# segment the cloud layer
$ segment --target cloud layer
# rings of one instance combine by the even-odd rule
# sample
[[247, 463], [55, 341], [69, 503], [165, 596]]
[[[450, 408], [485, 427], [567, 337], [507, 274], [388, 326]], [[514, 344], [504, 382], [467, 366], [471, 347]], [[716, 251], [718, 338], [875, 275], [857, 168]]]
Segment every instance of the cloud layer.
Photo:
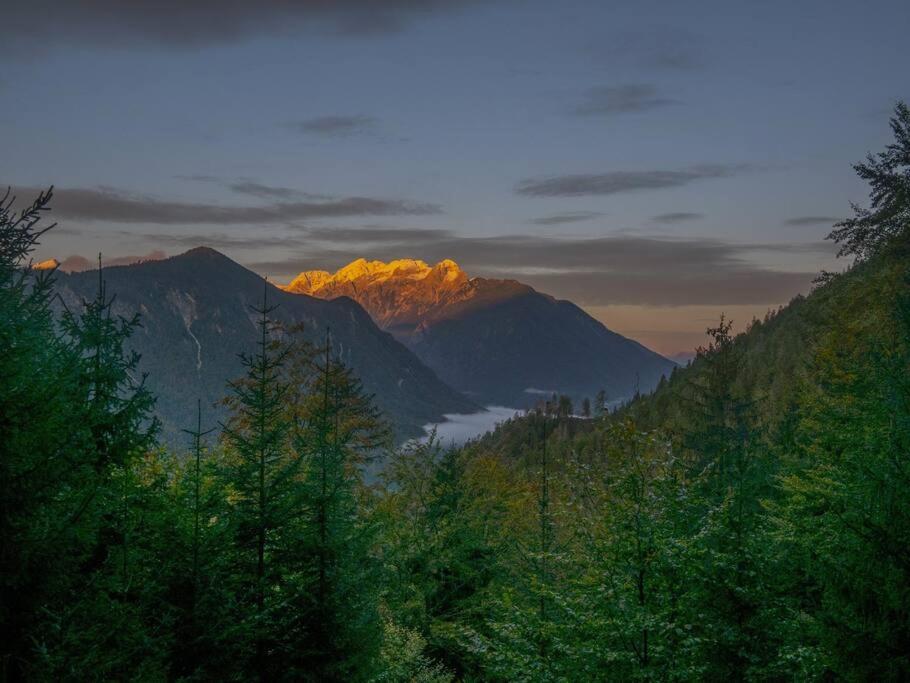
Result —
[[241, 0], [90, 0], [79, 2], [71, 0], [31, 0], [27, 2], [14, 2], [4, 9], [4, 25], [7, 47], [25, 41], [70, 44], [86, 43], [96, 47], [131, 47], [138, 42], [184, 48], [231, 43], [263, 35], [291, 36], [305, 30], [329, 31], [349, 35], [366, 35], [395, 32], [419, 16], [440, 12], [456, 10], [481, 0], [260, 0], [253, 2]]
[[788, 219], [784, 221], [784, 225], [795, 227], [822, 225], [830, 226], [844, 219], [827, 216], [819, 216], [801, 216]]
[[675, 224], [685, 222], [690, 222], [704, 218], [704, 214], [689, 212], [671, 212], [669, 213], [660, 214], [651, 218], [655, 222], [665, 224]]
[[[164, 251], [160, 250], [153, 250], [147, 254], [141, 255], [127, 255], [116, 257], [102, 259], [102, 265], [106, 267], [128, 265], [145, 261], [161, 260], [167, 257]], [[93, 269], [97, 269], [97, 260], [93, 261], [79, 255], [71, 255], [60, 262], [59, 269], [64, 272], [79, 272]]]
[[679, 104], [679, 101], [661, 95], [655, 85], [640, 83], [633, 83], [615, 86], [609, 86], [593, 88], [587, 92], [585, 100], [573, 110], [575, 114], [583, 116], [610, 116], [619, 114], [638, 113]]
[[323, 228], [307, 231], [306, 243], [297, 256], [281, 261], [250, 264], [257, 269], [275, 276], [287, 277], [308, 269], [336, 269], [359, 255], [386, 260], [412, 256], [432, 263], [448, 257], [457, 261], [472, 275], [520, 279], [545, 292], [585, 305], [633, 304], [677, 306], [695, 304], [778, 304], [809, 288], [815, 273], [777, 270], [758, 264], [760, 254], [830, 254], [832, 249], [829, 243], [737, 244], [708, 239], [676, 239], [625, 235], [585, 239], [508, 235], [487, 238], [458, 236], [446, 230], [387, 228]]
[[601, 212], [581, 211], [576, 212], [569, 212], [540, 217], [532, 219], [529, 222], [536, 225], [545, 226], [552, 226], [587, 221], [603, 216]]
[[335, 138], [346, 137], [372, 133], [376, 130], [378, 123], [377, 118], [360, 115], [356, 116], [328, 115], [304, 120], [290, 124], [290, 127], [303, 133]]
[[521, 195], [533, 197], [570, 197], [596, 195], [609, 195], [636, 191], [653, 190], [682, 187], [698, 181], [731, 177], [753, 170], [751, 166], [744, 164], [702, 164], [679, 170], [615, 171], [597, 174], [572, 174], [524, 179], [517, 184], [515, 191]]
[[[54, 188], [54, 214], [71, 219], [94, 222], [113, 222], [124, 224], [195, 225], [209, 224], [232, 225], [244, 224], [253, 225], [283, 223], [315, 218], [362, 216], [383, 216], [428, 215], [441, 213], [441, 208], [437, 205], [401, 199], [372, 198], [354, 196], [319, 200], [277, 201], [260, 206], [244, 205], [221, 205], [172, 201], [140, 195], [133, 195], [110, 189]], [[234, 192], [270, 199], [286, 199], [293, 190], [246, 183], [233, 185]], [[26, 188], [19, 191], [20, 196], [30, 196], [38, 194], [36, 188]]]

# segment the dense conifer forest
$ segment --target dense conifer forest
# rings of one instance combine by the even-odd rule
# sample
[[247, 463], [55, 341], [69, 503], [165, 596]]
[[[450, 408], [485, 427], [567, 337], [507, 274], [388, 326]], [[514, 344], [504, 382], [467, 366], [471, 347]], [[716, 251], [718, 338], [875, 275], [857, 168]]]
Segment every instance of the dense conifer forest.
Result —
[[102, 269], [95, 298], [59, 316], [53, 312], [54, 272], [30, 269], [30, 254], [49, 229], [50, 190], [19, 211], [8, 197], [0, 210], [0, 632], [0, 676], [3, 680], [476, 681], [908, 680], [910, 667], [910, 110], [901, 103], [892, 118], [894, 143], [855, 167], [870, 188], [870, 201], [831, 233], [853, 265], [841, 274], [822, 274], [814, 291], [732, 337], [730, 322], [721, 317], [694, 361], [647, 394], [610, 413], [599, 396], [584, 419], [557, 397], [460, 449], [446, 449], [432, 439], [393, 450], [388, 428], [352, 372], [333, 356], [329, 329], [321, 347], [275, 325], [267, 293], [258, 309], [259, 343], [241, 352], [245, 373], [224, 389], [229, 420], [213, 425], [209, 405], [186, 417], [186, 449], [160, 446], [151, 395], [127, 342], [143, 320], [113, 316]]

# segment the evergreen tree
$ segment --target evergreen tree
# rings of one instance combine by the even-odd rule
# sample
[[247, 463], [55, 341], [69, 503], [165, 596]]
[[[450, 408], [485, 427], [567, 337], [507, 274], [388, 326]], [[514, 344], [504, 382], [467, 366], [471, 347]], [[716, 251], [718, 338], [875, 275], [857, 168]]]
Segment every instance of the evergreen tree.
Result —
[[765, 667], [773, 656], [774, 646], [768, 643], [767, 612], [769, 598], [763, 571], [762, 547], [758, 542], [762, 496], [770, 489], [770, 469], [763, 460], [761, 447], [754, 439], [753, 399], [743, 394], [738, 384], [743, 368], [743, 349], [731, 335], [732, 323], [722, 317], [718, 326], [707, 331], [711, 339], [710, 346], [697, 350], [702, 372], [690, 387], [690, 410], [687, 415], [691, 421], [683, 435], [683, 442], [692, 457], [695, 492], [691, 514], [695, 532], [691, 561], [703, 568], [687, 598], [694, 613], [701, 611], [710, 616], [700, 625], [704, 651], [700, 655], [707, 677], [743, 680]]
[[642, 433], [627, 419], [607, 428], [600, 458], [590, 465], [582, 464], [573, 479], [580, 510], [577, 515], [578, 561], [583, 567], [574, 583], [572, 593], [573, 609], [579, 616], [578, 640], [592, 652], [591, 677], [615, 680], [688, 680], [698, 677], [700, 670], [694, 658], [696, 615], [684, 612], [683, 599], [691, 579], [686, 553], [688, 491], [689, 481], [668, 440], [657, 433]]
[[99, 271], [99, 295], [79, 312], [65, 311], [58, 327], [51, 307], [54, 273], [31, 271], [27, 258], [43, 233], [37, 226], [53, 195], [49, 190], [23, 211], [15, 214], [10, 197], [0, 203], [0, 383], [0, 557], [2, 581], [0, 608], [3, 629], [2, 666], [6, 678], [45, 677], [115, 674], [141, 670], [155, 657], [131, 591], [130, 534], [131, 476], [136, 459], [151, 446], [157, 425], [148, 415], [153, 401], [137, 374], [138, 357], [123, 350], [139, 320], [115, 317]]
[[828, 238], [838, 242], [840, 255], [852, 255], [861, 260], [866, 259], [897, 241], [906, 240], [910, 223], [910, 109], [905, 102], [897, 102], [890, 123], [894, 139], [885, 150], [874, 155], [869, 154], [865, 161], [854, 165], [857, 175], [868, 183], [870, 188], [870, 207], [866, 208], [853, 204], [854, 217], [838, 223]]
[[302, 344], [297, 346], [290, 360], [289, 418], [292, 424], [291, 445], [295, 460], [301, 463], [297, 484], [307, 513], [294, 530], [294, 563], [300, 567], [300, 584], [298, 588], [301, 641], [299, 650], [288, 654], [299, 675], [314, 680], [348, 680], [366, 675], [373, 653], [368, 646], [378, 639], [377, 591], [370, 586], [378, 579], [378, 566], [371, 557], [372, 531], [362, 518], [362, 472], [368, 458], [387, 443], [388, 432], [371, 400], [351, 371], [333, 356], [330, 331], [326, 331], [325, 346], [317, 350]]
[[168, 494], [170, 503], [177, 512], [174, 527], [178, 558], [170, 578], [171, 586], [169, 591], [177, 613], [174, 626], [176, 637], [172, 671], [176, 676], [188, 676], [210, 670], [211, 662], [208, 655], [216, 646], [217, 632], [223, 621], [217, 606], [225, 603], [216, 586], [220, 581], [220, 569], [214, 560], [227, 540], [221, 537], [221, 528], [211, 522], [222, 503], [219, 499], [221, 491], [216, 488], [215, 464], [204, 438], [215, 429], [203, 430], [201, 400], [197, 400], [196, 423], [193, 428], [183, 430], [190, 437], [190, 451], [179, 465]]
[[910, 449], [910, 248], [905, 240], [910, 219], [910, 192], [906, 177], [910, 163], [910, 112], [901, 102], [891, 123], [896, 139], [885, 151], [856, 166], [858, 174], [869, 182], [871, 207], [833, 233], [843, 253], [854, 254], [864, 260], [852, 273], [829, 284], [839, 292], [838, 305], [817, 344], [801, 398], [803, 409], [796, 427], [794, 458], [783, 481], [784, 498], [774, 507], [779, 555], [786, 557], [794, 579], [785, 587], [799, 609], [811, 616], [802, 630], [811, 636], [810, 673], [854, 680], [904, 680], [910, 677], [910, 658], [905, 644], [910, 638], [910, 494], [910, 475], [905, 458]]
[[605, 389], [602, 389], [597, 392], [594, 405], [594, 417], [602, 417], [606, 410], [607, 396]]
[[248, 671], [264, 680], [272, 678], [279, 665], [271, 656], [277, 635], [272, 622], [273, 610], [279, 609], [273, 589], [280, 581], [279, 569], [273, 565], [273, 540], [277, 529], [285, 520], [279, 505], [283, 488], [290, 483], [289, 471], [298, 469], [299, 459], [289, 458], [288, 438], [290, 431], [285, 404], [291, 390], [283, 374], [288, 349], [272, 338], [274, 325], [269, 316], [276, 308], [267, 304], [268, 283], [264, 282], [263, 305], [253, 310], [258, 314], [259, 339], [255, 353], [240, 355], [247, 374], [244, 378], [230, 383], [233, 394], [229, 402], [234, 411], [224, 430], [226, 442], [231, 450], [227, 472], [236, 547], [243, 572], [238, 590], [244, 628], [237, 646], [239, 653], [243, 653], [248, 643], [254, 644]]

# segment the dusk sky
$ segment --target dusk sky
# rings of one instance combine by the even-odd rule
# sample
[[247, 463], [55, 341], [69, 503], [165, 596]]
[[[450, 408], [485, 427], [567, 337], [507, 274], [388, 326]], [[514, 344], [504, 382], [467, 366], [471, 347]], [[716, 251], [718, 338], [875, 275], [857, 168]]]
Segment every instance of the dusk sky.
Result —
[[896, 100], [910, 98], [910, 2], [686, 2], [329, 0], [242, 2], [59, 2], [35, 0], [4, 8], [0, 65], [0, 138], [5, 162], [1, 179], [25, 201], [40, 187], [55, 185], [54, 217], [61, 225], [43, 244], [36, 258], [105, 255], [108, 259], [177, 253], [205, 244], [282, 283], [304, 269], [334, 269], [355, 258], [455, 259], [470, 275], [514, 278], [582, 306], [613, 329], [668, 355], [691, 350], [722, 311], [741, 324], [809, 289], [817, 270], [844, 268], [824, 236], [867, 193], [850, 165], [890, 142], [887, 118]]

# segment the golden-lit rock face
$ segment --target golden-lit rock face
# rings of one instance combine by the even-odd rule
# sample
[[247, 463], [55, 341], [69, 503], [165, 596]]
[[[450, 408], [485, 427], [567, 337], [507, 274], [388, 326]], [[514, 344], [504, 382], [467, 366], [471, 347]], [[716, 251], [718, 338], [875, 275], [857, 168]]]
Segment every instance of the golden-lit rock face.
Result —
[[495, 284], [497, 289], [512, 290], [518, 283], [471, 278], [452, 260], [446, 259], [432, 266], [420, 260], [408, 259], [394, 260], [388, 263], [360, 258], [333, 273], [325, 271], [304, 271], [283, 289], [287, 291], [327, 299], [348, 296], [365, 308], [379, 325], [401, 338], [408, 338], [438, 320], [457, 314], [458, 309], [490, 289], [490, 285]]
[[451, 283], [468, 281], [467, 276], [454, 261], [446, 259], [431, 267], [421, 260], [401, 259], [386, 263], [378, 260], [368, 261], [363, 258], [359, 258], [332, 274], [326, 271], [305, 271], [284, 288], [288, 291], [319, 296], [322, 290], [336, 290], [352, 282], [367, 286], [388, 282], [398, 285], [405, 281], [420, 282], [427, 280], [435, 285], [441, 282]]
[[51, 258], [32, 265], [33, 270], [50, 270], [59, 267], [60, 263], [55, 258]]

